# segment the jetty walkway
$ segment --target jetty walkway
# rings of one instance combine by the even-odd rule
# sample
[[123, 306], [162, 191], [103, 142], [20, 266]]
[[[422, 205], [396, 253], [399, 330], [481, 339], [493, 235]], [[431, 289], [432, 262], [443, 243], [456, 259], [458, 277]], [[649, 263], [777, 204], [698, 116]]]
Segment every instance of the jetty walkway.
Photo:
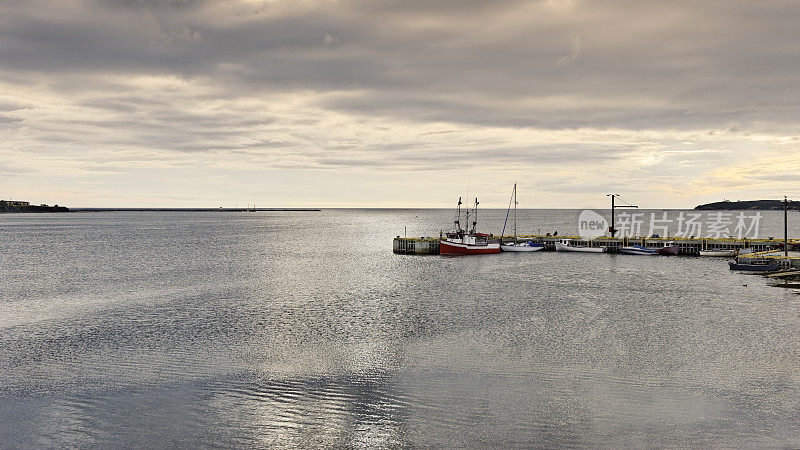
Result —
[[[555, 251], [555, 243], [564, 240], [569, 240], [572, 245], [596, 247], [606, 247], [608, 252], [613, 253], [618, 252], [621, 247], [636, 245], [655, 249], [663, 247], [668, 244], [677, 246], [679, 255], [699, 255], [699, 251], [713, 251], [750, 249], [762, 255], [783, 249], [783, 239], [743, 239], [721, 238], [639, 237], [623, 237], [619, 238], [603, 237], [589, 240], [576, 236], [551, 236], [530, 235], [517, 237], [518, 242], [530, 241], [544, 245], [545, 250]], [[405, 238], [397, 236], [393, 241], [393, 253], [424, 255], [439, 254], [439, 237], [415, 237]], [[789, 248], [800, 247], [800, 239], [789, 239]], [[509, 242], [514, 240], [513, 236], [502, 237], [502, 242]], [[789, 258], [798, 260], [796, 264], [800, 267], [800, 257], [790, 255]], [[490, 237], [490, 242], [499, 242], [501, 237]], [[780, 256], [786, 258], [781, 251]]]

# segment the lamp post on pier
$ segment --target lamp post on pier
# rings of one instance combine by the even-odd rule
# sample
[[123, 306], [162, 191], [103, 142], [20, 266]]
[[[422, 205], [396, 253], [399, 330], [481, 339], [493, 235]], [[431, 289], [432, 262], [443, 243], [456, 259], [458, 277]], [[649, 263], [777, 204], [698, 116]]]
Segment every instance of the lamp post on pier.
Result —
[[611, 197], [611, 223], [609, 227], [609, 231], [611, 234], [611, 238], [615, 237], [616, 230], [615, 227], [615, 208], [638, 208], [638, 206], [629, 204], [627, 205], [615, 206], [615, 198], [620, 196], [617, 194], [607, 194], [607, 197]]
[[788, 257], [788, 201], [788, 197], [784, 195], [784, 252], [786, 257]]

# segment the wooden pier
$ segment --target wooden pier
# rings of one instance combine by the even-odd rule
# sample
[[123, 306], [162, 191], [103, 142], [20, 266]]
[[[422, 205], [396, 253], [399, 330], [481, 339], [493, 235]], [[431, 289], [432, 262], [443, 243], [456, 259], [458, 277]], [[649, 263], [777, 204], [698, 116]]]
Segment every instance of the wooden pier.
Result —
[[418, 238], [405, 238], [395, 237], [393, 243], [393, 252], [400, 254], [434, 255], [439, 254], [439, 238], [420, 237]]
[[[663, 247], [667, 244], [678, 246], [679, 255], [698, 255], [701, 250], [713, 251], [718, 250], [741, 250], [749, 248], [756, 252], [763, 252], [782, 249], [783, 240], [768, 239], [692, 238], [665, 237], [661, 238], [650, 238], [642, 237], [630, 238], [624, 237], [620, 238], [602, 237], [590, 240], [574, 236], [545, 236], [531, 235], [517, 237], [517, 242], [524, 242], [529, 241], [543, 244], [546, 250], [555, 252], [555, 243], [562, 240], [569, 239], [572, 245], [596, 247], [605, 246], [610, 253], [618, 252], [621, 247], [636, 245], [655, 249]], [[393, 253], [404, 254], [431, 255], [439, 253], [439, 239], [434, 237], [405, 238], [395, 237], [393, 244]], [[790, 247], [800, 245], [800, 240], [794, 239], [788, 241]], [[492, 237], [489, 242], [499, 242], [501, 237]], [[513, 241], [513, 237], [503, 237], [503, 242]]]

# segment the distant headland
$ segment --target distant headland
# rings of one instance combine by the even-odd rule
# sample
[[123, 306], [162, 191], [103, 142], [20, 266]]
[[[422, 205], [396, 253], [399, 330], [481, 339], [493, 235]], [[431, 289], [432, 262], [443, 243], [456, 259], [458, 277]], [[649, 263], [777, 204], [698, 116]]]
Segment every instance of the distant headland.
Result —
[[221, 207], [217, 208], [73, 208], [72, 212], [163, 212], [266, 212], [308, 212], [321, 211], [321, 209], [315, 208], [224, 208]]
[[[734, 201], [727, 200], [723, 201], [699, 205], [694, 208], [696, 210], [784, 210], [784, 202], [781, 200], [762, 200], [740, 201]], [[795, 210], [800, 210], [800, 201], [788, 201], [788, 209]]]
[[30, 204], [28, 201], [4, 200], [0, 200], [0, 213], [39, 213], [62, 212], [70, 212], [67, 207], [56, 205], [50, 206], [45, 204], [35, 205]]
[[276, 212], [298, 212], [321, 211], [321, 209], [315, 208], [257, 208], [253, 207], [243, 208], [225, 208], [221, 207], [217, 208], [102, 208], [69, 208], [57, 205], [51, 206], [43, 204], [39, 205], [33, 205], [27, 201], [5, 200], [0, 200], [0, 213], [33, 213], [56, 212], [118, 212], [122, 211], [131, 212], [263, 212], [267, 211]]

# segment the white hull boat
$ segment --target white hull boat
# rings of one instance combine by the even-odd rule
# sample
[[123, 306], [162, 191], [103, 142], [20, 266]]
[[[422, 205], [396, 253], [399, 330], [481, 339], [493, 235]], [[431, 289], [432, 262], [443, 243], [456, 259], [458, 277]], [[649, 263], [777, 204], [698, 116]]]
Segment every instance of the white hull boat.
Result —
[[519, 244], [511, 243], [503, 243], [500, 247], [503, 252], [529, 252], [540, 251], [544, 249], [543, 245], [539, 244], [517, 243]]
[[500, 253], [500, 245], [497, 243], [489, 243], [485, 235], [476, 235], [449, 236], [440, 240], [440, 254], [445, 255], [456, 255], [485, 254]]
[[567, 252], [573, 252], [596, 253], [603, 253], [607, 251], [606, 247], [597, 247], [573, 246], [566, 242], [555, 242], [556, 251]]
[[508, 223], [508, 216], [511, 211], [511, 204], [514, 203], [514, 242], [507, 242], [500, 244], [500, 250], [507, 252], [537, 252], [540, 250], [544, 250], [544, 244], [535, 244], [531, 241], [523, 242], [517, 242], [517, 183], [514, 183], [514, 189], [511, 193], [511, 201], [508, 205], [508, 209], [506, 212], [506, 220], [503, 224], [503, 230], [500, 234], [501, 239], [506, 231], [506, 226]]
[[656, 249], [651, 249], [636, 245], [634, 246], [620, 247], [620, 253], [624, 254], [635, 255], [660, 255]]
[[515, 182], [511, 199], [501, 235], [501, 239], [504, 234], [508, 220], [508, 216], [511, 211], [511, 205], [513, 202], [513, 231], [514, 241], [503, 243], [500, 246], [501, 251], [506, 252], [533, 252], [543, 250], [545, 246], [542, 244], [534, 243], [530, 241], [522, 242], [523, 243], [517, 242], [517, 216], [516, 212], [517, 206], [517, 186]]
[[719, 257], [732, 257], [736, 256], [736, 250], [725, 250], [705, 251], [700, 250], [699, 254], [700, 256]]

